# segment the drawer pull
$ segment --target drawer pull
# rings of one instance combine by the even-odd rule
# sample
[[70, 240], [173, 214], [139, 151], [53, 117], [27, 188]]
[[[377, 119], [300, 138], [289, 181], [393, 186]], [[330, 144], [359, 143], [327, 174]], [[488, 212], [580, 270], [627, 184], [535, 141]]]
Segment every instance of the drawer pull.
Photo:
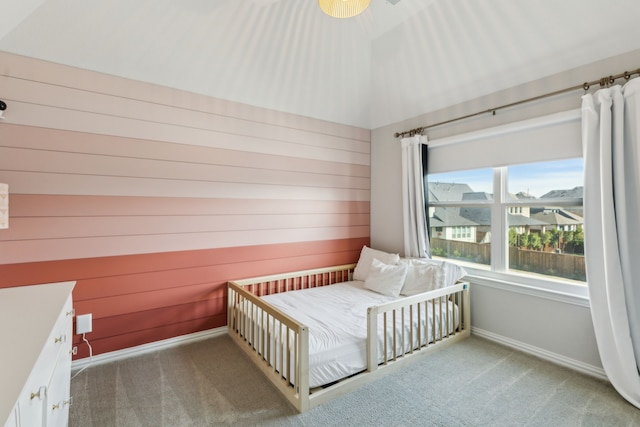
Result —
[[75, 316], [75, 309], [72, 308], [71, 310], [66, 312], [66, 316], [68, 317], [69, 316], [73, 316], [71, 317]]
[[61, 335], [61, 336], [54, 339], [54, 343], [56, 343], [56, 344], [61, 342], [65, 342], [66, 335], [65, 337], [65, 335]]
[[40, 387], [37, 393], [33, 393], [33, 391], [30, 395], [30, 400], [33, 400], [34, 398], [43, 399], [46, 393], [46, 388], [47, 387], [43, 386], [41, 387]]
[[60, 408], [60, 404], [53, 404], [52, 406], [52, 410], [55, 410]]
[[69, 405], [70, 407], [73, 403], [73, 397], [69, 397], [69, 399], [67, 400], [63, 400], [63, 406]]

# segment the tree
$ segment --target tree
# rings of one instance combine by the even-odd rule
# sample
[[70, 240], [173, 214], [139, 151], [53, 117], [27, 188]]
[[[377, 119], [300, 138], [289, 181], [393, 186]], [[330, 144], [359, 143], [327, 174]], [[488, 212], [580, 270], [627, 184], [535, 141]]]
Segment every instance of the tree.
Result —
[[[567, 231], [564, 233], [563, 244], [563, 252], [573, 252], [574, 244], [574, 238], [575, 234], [574, 231]], [[569, 249], [566, 249], [568, 245]]]
[[544, 248], [551, 243], [551, 232], [547, 230], [547, 231], [544, 232], [541, 237], [541, 242]]
[[540, 236], [537, 234], [530, 234], [529, 237], [528, 247], [531, 249], [539, 250], [542, 248], [542, 244]]
[[578, 226], [576, 231], [574, 235], [574, 253], [579, 254], [584, 254], [584, 235], [582, 226]]
[[509, 240], [509, 246], [512, 247], [516, 247], [518, 242], [518, 235], [514, 228], [509, 228], [508, 238]]
[[554, 248], [559, 248], [560, 243], [562, 239], [563, 231], [559, 229], [555, 228], [551, 230], [551, 244], [552, 244]]

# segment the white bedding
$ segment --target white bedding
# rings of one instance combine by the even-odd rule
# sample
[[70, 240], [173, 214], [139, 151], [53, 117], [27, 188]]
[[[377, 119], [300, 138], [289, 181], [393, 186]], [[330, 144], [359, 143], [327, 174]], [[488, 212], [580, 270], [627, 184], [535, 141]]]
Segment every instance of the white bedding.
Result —
[[[367, 308], [397, 299], [396, 297], [386, 296], [363, 288], [364, 282], [352, 281], [327, 286], [275, 294], [261, 297], [267, 302], [292, 317], [309, 328], [309, 384], [311, 388], [328, 384], [366, 369]], [[431, 306], [429, 303], [426, 317], [422, 311], [422, 343], [432, 336], [431, 325]], [[379, 362], [383, 362], [383, 324], [380, 316], [379, 323]], [[453, 318], [458, 319], [457, 307], [449, 303], [449, 329], [453, 330]], [[405, 321], [406, 347], [410, 346], [408, 331], [409, 315], [407, 310]], [[436, 303], [436, 334], [439, 334], [439, 309]], [[393, 350], [389, 331], [388, 357], [392, 357]], [[402, 322], [398, 316], [396, 330], [401, 331]], [[414, 315], [413, 323], [416, 324], [418, 315]], [[414, 337], [414, 348], [418, 337]]]

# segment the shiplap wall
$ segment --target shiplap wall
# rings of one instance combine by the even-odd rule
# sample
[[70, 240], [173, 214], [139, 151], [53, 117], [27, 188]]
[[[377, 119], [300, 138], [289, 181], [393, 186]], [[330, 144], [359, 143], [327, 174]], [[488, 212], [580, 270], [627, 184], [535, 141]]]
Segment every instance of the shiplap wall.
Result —
[[[226, 281], [235, 278], [356, 261], [362, 245], [369, 243], [370, 192], [370, 131], [254, 107], [0, 52], [0, 96], [9, 106], [0, 125], [0, 181], [10, 184], [10, 229], [0, 231], [0, 288], [66, 280], [78, 280], [73, 296], [77, 313], [93, 313], [94, 331], [90, 333], [95, 355], [226, 324]], [[87, 356], [82, 345], [79, 357]]]

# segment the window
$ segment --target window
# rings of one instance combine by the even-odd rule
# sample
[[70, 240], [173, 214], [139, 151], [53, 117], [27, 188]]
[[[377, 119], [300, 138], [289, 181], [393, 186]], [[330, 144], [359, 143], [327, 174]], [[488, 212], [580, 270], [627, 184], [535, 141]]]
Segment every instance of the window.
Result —
[[583, 163], [581, 158], [541, 162], [502, 167], [429, 174], [425, 188], [429, 205], [430, 240], [433, 255], [460, 260], [472, 266], [498, 272], [525, 274], [565, 280], [585, 281], [584, 247], [582, 199]]
[[429, 202], [429, 230], [431, 249], [434, 256], [451, 258], [481, 265], [490, 265], [491, 257], [491, 229], [492, 177], [493, 171], [490, 169], [468, 171], [429, 175], [425, 189], [428, 193], [426, 198]]
[[509, 216], [508, 227], [508, 269], [518, 272], [527, 272], [581, 281], [586, 281], [584, 257], [583, 210], [582, 206], [583, 190], [583, 160], [579, 158], [567, 160], [512, 166], [507, 169], [507, 206], [514, 206], [515, 202], [524, 212], [521, 218], [516, 219]]

